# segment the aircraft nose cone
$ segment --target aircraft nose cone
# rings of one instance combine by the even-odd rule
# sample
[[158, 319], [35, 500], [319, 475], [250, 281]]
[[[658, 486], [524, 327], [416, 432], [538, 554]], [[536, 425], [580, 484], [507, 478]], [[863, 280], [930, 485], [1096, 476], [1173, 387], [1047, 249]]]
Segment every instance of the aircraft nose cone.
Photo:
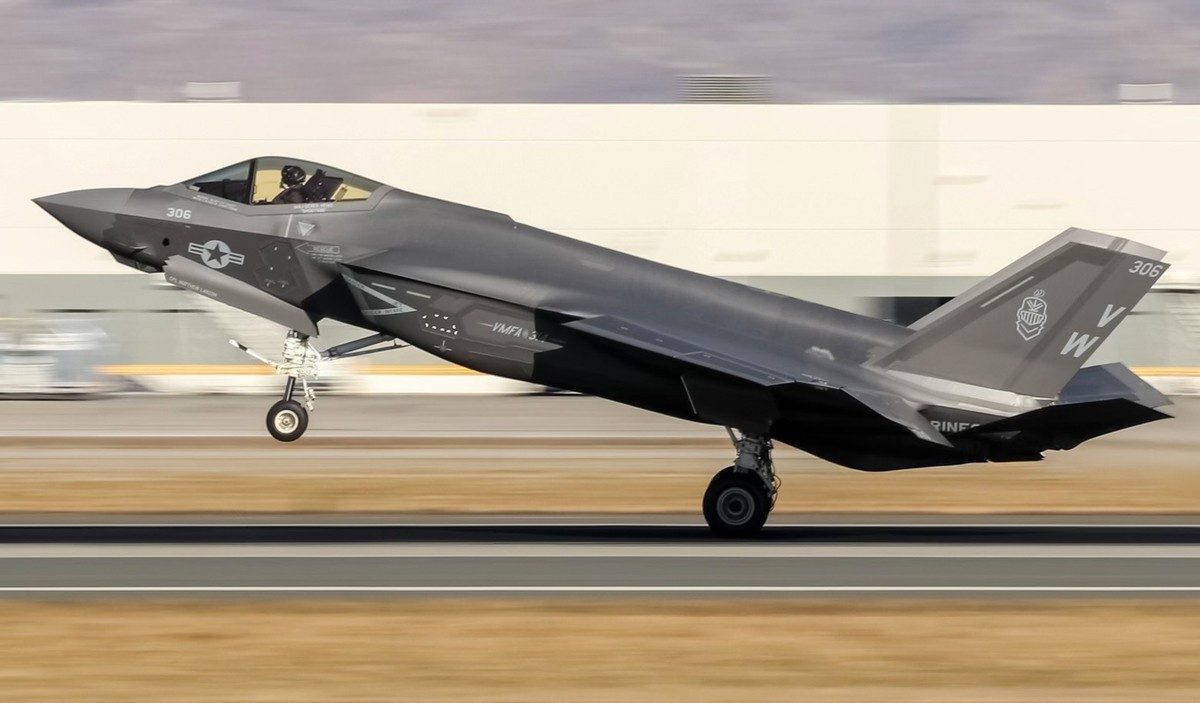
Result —
[[115, 223], [116, 214], [122, 211], [133, 192], [131, 188], [108, 188], [73, 191], [36, 198], [34, 202], [56, 219], [77, 234], [94, 243], [99, 244], [103, 241], [104, 235]]

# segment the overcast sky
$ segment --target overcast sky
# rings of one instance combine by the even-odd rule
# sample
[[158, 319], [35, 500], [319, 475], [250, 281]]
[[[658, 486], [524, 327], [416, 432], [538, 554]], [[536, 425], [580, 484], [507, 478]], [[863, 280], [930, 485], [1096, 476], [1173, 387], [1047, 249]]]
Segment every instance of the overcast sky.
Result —
[[1190, 0], [975, 1], [971, 0], [816, 0], [788, 2], [724, 0], [588, 1], [500, 0], [493, 2], [456, 2], [448, 0], [339, 0], [279, 2], [201, 0], [0, 0], [0, 99], [168, 99], [184, 81], [241, 81], [246, 101], [516, 102], [668, 102], [675, 99], [675, 75], [686, 73], [770, 74], [775, 98], [784, 102], [872, 101], [893, 102], [976, 99], [1016, 102], [1112, 102], [1121, 82], [1175, 82], [1179, 101], [1200, 102], [1200, 3]]

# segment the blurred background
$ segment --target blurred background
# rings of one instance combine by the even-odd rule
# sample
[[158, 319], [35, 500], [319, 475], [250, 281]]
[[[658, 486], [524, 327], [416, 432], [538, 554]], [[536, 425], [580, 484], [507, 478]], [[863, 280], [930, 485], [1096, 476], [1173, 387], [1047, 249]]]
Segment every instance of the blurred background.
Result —
[[[0, 0], [0, 507], [0, 680], [12, 700], [280, 700], [546, 700], [1164, 700], [1200, 700], [1196, 458], [1200, 384], [1200, 4], [1189, 0], [902, 1], [362, 0], [352, 3], [147, 0]], [[409, 349], [322, 366], [320, 408], [302, 441], [280, 446], [263, 432], [262, 415], [283, 380], [227, 343], [230, 337], [277, 358], [285, 330], [119, 265], [36, 208], [31, 198], [75, 189], [167, 185], [268, 153], [321, 162], [407, 190], [507, 213], [520, 222], [651, 259], [907, 325], [1069, 226], [1109, 232], [1167, 250], [1171, 268], [1091, 362], [1123, 361], [1174, 399], [1177, 419], [1125, 431], [1039, 462], [873, 474], [845, 471], [783, 446], [776, 453], [785, 485], [764, 542], [715, 545], [699, 523], [699, 499], [712, 473], [733, 457], [722, 431], [473, 373]], [[647, 594], [486, 592], [497, 583], [635, 583], [820, 585], [814, 594]], [[453, 581], [476, 595], [310, 594], [296, 584], [345, 584], [355, 580], [385, 587]], [[165, 590], [199, 584], [292, 584], [290, 593], [80, 596], [133, 583]], [[324, 321], [320, 348], [360, 335]], [[221, 526], [212, 545], [190, 531], [211, 521]], [[903, 589], [940, 579], [947, 591], [918, 595]], [[270, 525], [307, 524], [297, 537], [280, 537]], [[40, 524], [67, 536], [29, 538]], [[869, 594], [836, 591], [866, 583]]]
[[[660, 261], [908, 324], [1054, 233], [1073, 225], [1127, 236], [1170, 251], [1171, 271], [1100, 353], [1100, 360], [1122, 359], [1169, 393], [1191, 393], [1200, 356], [1199, 264], [1193, 165], [1199, 156], [1200, 54], [1200, 7], [1188, 2], [801, 2], [554, 3], [520, 0], [487, 3], [361, 2], [343, 8], [308, 2], [268, 3], [4, 0], [0, 60], [14, 68], [0, 75], [0, 158], [10, 176], [0, 199], [0, 233], [8, 247], [0, 266], [0, 392], [14, 394], [155, 391], [252, 391], [277, 385], [223, 342], [231, 336], [274, 354], [281, 330], [126, 270], [76, 239], [28, 201], [32, 197], [72, 189], [173, 183], [258, 154], [277, 153], [328, 163], [399, 187], [504, 212], [527, 223]], [[346, 392], [523, 392], [519, 386], [446, 368], [411, 350], [327, 370], [326, 386]], [[349, 333], [326, 323], [322, 336], [335, 343]]]
[[1109, 104], [1122, 98], [1125, 84], [1163, 84], [1157, 99], [1200, 102], [1200, 44], [1196, 37], [1200, 8], [1186, 0], [1155, 0], [1133, 3], [1110, 0], [1012, 0], [1002, 3], [866, 0], [747, 1], [689, 0], [578, 2], [507, 0], [479, 3], [420, 0], [363, 0], [354, 3], [145, 0], [4, 0], [0, 42], [4, 65], [18, 67], [0, 78], [0, 95], [7, 99], [74, 100], [172, 100], [184, 96], [188, 82], [236, 82], [232, 96], [254, 102], [567, 103], [668, 103], [686, 93], [681, 76], [746, 75], [762, 79], [755, 98], [786, 103], [968, 103]]

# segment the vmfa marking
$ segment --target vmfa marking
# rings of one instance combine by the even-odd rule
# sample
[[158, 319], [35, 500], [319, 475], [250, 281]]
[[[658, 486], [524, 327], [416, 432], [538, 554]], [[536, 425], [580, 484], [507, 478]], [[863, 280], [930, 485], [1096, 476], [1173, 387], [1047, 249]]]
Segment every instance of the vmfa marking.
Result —
[[1047, 304], [1044, 299], [1045, 291], [1039, 288], [1032, 295], [1025, 298], [1017, 312], [1016, 321], [1016, 327], [1019, 334], [1025, 341], [1029, 341], [1040, 335], [1044, 329], [1047, 319]]
[[539, 334], [535, 330], [529, 329], [517, 324], [513, 324], [496, 321], [497, 322], [482, 322], [481, 324], [490, 328], [492, 332], [497, 334], [540, 342], [548, 341], [544, 333]]
[[232, 252], [231, 248], [223, 241], [213, 239], [201, 245], [194, 242], [188, 244], [188, 253], [199, 256], [202, 262], [213, 269], [221, 269], [230, 264], [242, 265], [244, 261], [244, 255]]

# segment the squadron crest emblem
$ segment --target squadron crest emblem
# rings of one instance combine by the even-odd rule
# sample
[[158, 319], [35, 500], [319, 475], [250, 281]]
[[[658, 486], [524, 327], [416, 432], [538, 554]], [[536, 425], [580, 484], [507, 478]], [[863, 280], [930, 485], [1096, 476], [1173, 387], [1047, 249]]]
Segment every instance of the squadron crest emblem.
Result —
[[1023, 300], [1016, 316], [1016, 327], [1019, 334], [1025, 341], [1029, 341], [1040, 335], [1044, 328], [1047, 319], [1047, 304], [1044, 299], [1045, 291], [1039, 288]]

